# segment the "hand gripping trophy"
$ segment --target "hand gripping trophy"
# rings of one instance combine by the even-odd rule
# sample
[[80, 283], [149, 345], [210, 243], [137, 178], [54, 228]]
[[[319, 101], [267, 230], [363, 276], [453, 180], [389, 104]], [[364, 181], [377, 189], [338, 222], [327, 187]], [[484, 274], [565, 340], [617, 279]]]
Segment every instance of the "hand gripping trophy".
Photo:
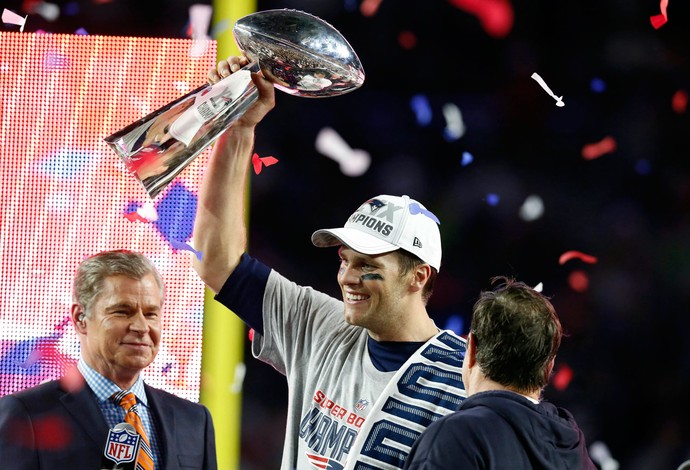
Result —
[[328, 97], [340, 95], [358, 89], [364, 83], [364, 72], [359, 59], [346, 39], [330, 24], [310, 14], [295, 10], [262, 10], [239, 19], [233, 29], [233, 35], [240, 49], [250, 59], [250, 63], [241, 70], [212, 85], [205, 84], [109, 136], [105, 140], [123, 160], [128, 170], [140, 181], [151, 198], [156, 197], [185, 167], [218, 138], [223, 131], [231, 126], [258, 98], [258, 92], [250, 77], [251, 73], [259, 71], [279, 89], [289, 94], [305, 97]]

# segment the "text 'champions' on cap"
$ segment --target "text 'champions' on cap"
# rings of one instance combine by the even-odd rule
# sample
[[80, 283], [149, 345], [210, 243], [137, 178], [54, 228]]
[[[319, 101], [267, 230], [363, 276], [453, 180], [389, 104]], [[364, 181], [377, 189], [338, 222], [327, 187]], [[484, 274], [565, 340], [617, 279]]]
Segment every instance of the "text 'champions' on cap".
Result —
[[349, 217], [343, 228], [321, 229], [313, 233], [311, 239], [314, 246], [323, 247], [345, 245], [354, 250], [369, 255], [380, 254], [402, 249], [415, 255], [438, 271], [441, 264], [442, 250], [438, 218], [418, 202], [405, 195], [401, 196], [381, 195], [365, 202]]

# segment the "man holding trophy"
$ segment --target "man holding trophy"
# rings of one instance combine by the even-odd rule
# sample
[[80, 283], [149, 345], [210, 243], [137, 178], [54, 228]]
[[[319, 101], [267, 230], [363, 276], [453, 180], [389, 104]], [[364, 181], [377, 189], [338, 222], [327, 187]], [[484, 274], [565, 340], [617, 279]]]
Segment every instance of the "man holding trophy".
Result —
[[425, 309], [441, 264], [441, 239], [436, 216], [411, 197], [382, 195], [363, 202], [342, 228], [318, 230], [311, 236], [315, 246], [338, 247], [341, 264], [337, 275], [343, 300], [297, 285], [246, 253], [247, 238], [244, 214], [256, 126], [275, 105], [275, 88], [295, 96], [319, 98], [339, 95], [356, 89], [364, 83], [364, 70], [350, 45], [332, 26], [311, 15], [293, 10], [266, 10], [239, 19], [232, 31], [243, 55], [220, 61], [209, 73], [209, 83], [105, 139], [154, 198], [185, 166], [211, 143], [216, 142], [200, 189], [194, 228], [194, 249], [203, 253], [202, 259], [193, 259], [194, 269], [220, 300], [255, 331], [252, 344], [253, 355], [287, 376], [290, 398], [282, 470], [313, 468], [342, 469], [402, 469], [413, 443], [431, 422], [454, 411], [466, 396], [461, 371], [466, 341], [450, 331], [439, 331]]
[[[440, 331], [425, 311], [441, 261], [441, 243], [436, 216], [410, 197], [381, 195], [363, 203], [343, 228], [319, 230], [311, 238], [316, 246], [338, 246], [341, 263], [337, 278], [343, 293], [342, 301], [294, 283], [246, 253], [246, 182], [251, 164], [256, 126], [275, 105], [274, 84], [256, 72], [251, 78], [258, 91], [258, 100], [217, 140], [202, 182], [194, 228], [194, 247], [205, 254], [201, 260], [194, 259], [194, 268], [220, 301], [256, 331], [252, 341], [253, 354], [287, 376], [290, 397], [282, 469], [328, 468], [333, 469], [401, 469], [414, 441], [432, 421], [455, 410], [466, 395], [460, 374], [466, 341], [449, 331]], [[211, 84], [240, 71], [249, 61], [243, 56], [222, 61], [208, 74]]]

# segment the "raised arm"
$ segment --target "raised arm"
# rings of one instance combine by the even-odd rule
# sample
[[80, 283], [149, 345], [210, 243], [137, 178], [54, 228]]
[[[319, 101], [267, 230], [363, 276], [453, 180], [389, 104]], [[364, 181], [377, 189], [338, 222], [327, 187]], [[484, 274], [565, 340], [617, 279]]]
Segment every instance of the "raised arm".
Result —
[[[259, 74], [252, 74], [252, 79], [259, 92], [259, 99], [231, 127], [220, 136], [214, 147], [201, 184], [194, 227], [194, 243], [195, 249], [202, 252], [202, 260], [193, 259], [193, 266], [200, 277], [210, 289], [217, 293], [238, 264], [246, 248], [246, 226], [245, 222], [246, 190], [246, 181], [253, 151], [256, 126], [275, 105], [275, 93], [273, 85]], [[235, 72], [248, 63], [246, 57], [233, 57], [219, 62], [217, 67], [209, 72], [209, 81], [213, 83]]]

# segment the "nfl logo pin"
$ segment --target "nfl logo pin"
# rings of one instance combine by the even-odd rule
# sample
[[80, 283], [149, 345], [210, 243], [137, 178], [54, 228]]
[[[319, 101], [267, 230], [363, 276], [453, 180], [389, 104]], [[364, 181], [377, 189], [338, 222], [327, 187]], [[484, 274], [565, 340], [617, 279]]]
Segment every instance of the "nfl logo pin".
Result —
[[133, 426], [127, 423], [119, 423], [114, 428], [109, 430], [108, 436], [104, 453], [107, 458], [119, 465], [125, 463], [133, 462], [136, 458], [139, 445], [140, 436], [136, 431]]

